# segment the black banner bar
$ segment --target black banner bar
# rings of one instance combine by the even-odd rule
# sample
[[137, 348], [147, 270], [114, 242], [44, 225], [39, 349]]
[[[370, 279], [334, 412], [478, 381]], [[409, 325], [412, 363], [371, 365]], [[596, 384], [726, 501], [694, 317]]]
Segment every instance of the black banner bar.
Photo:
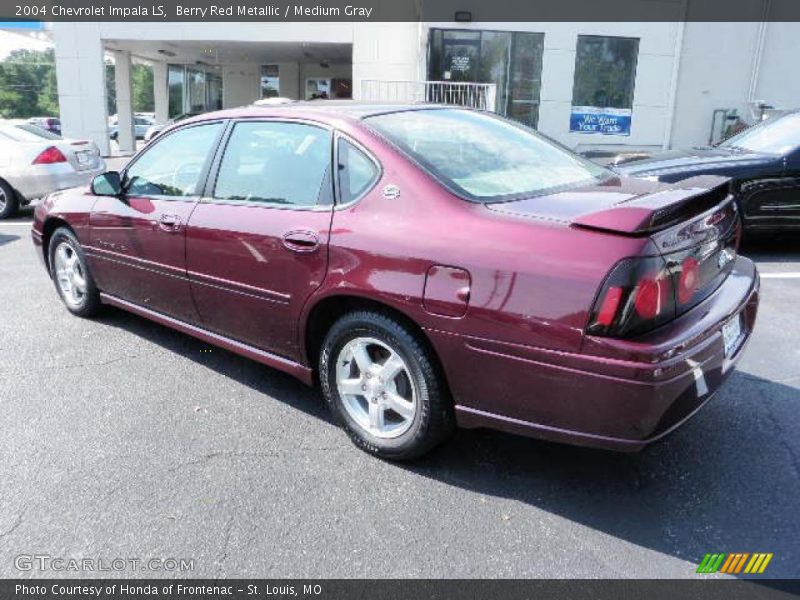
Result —
[[277, 580], [255, 579], [227, 580], [165, 580], [64, 579], [60, 580], [0, 580], [0, 597], [4, 600], [147, 600], [158, 598], [202, 600], [245, 599], [258, 600], [485, 600], [561, 600], [673, 600], [686, 599], [709, 600], [784, 600], [800, 596], [800, 580], [533, 580]]
[[385, 22], [390, 21], [457, 22], [572, 22], [723, 21], [800, 21], [800, 3], [796, 0], [483, 0], [313, 0], [309, 2], [277, 0], [78, 0], [0, 0], [0, 20], [72, 21], [191, 22], [233, 22], [252, 21], [275, 22]]

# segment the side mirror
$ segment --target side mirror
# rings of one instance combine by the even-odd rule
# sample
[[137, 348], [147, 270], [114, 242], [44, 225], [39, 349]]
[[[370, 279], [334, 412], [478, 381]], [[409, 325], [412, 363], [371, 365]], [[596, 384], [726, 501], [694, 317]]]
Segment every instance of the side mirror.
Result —
[[120, 196], [123, 192], [121, 178], [119, 173], [115, 171], [110, 171], [105, 173], [98, 175], [92, 180], [91, 187], [92, 193], [99, 196]]

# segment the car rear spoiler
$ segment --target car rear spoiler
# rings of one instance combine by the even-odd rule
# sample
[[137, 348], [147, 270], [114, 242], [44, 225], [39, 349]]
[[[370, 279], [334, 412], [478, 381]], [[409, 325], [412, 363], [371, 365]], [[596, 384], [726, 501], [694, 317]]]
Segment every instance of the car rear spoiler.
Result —
[[577, 216], [570, 221], [571, 226], [634, 236], [647, 235], [660, 231], [687, 220], [724, 203], [728, 199], [732, 199], [730, 182], [728, 178], [713, 176], [696, 176], [671, 185], [660, 191], [638, 196], [605, 209]]

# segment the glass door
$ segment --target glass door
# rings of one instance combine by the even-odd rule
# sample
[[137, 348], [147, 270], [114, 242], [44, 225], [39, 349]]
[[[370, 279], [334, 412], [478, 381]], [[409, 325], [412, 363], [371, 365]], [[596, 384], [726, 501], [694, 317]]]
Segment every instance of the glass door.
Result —
[[535, 127], [538, 120], [544, 34], [538, 33], [477, 30], [456, 30], [432, 29], [430, 35], [428, 79], [432, 81], [491, 83], [496, 84], [496, 112]]

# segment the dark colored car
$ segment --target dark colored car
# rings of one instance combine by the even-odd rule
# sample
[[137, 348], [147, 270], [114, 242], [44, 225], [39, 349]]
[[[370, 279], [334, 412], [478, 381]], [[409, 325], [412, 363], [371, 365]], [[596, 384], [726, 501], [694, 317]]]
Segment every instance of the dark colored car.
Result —
[[621, 174], [672, 183], [702, 174], [719, 175], [731, 178], [746, 234], [775, 233], [800, 230], [800, 112], [795, 111], [771, 118], [741, 132], [715, 146], [665, 152], [646, 159], [623, 163], [614, 169]]
[[727, 180], [705, 177], [674, 186], [624, 178], [580, 158], [526, 128], [486, 113], [448, 107], [375, 105], [330, 102], [223, 111], [185, 121], [164, 132], [132, 160], [124, 172], [99, 175], [90, 188], [52, 194], [36, 210], [32, 237], [69, 311], [89, 317], [104, 303], [120, 307], [289, 373], [310, 384], [318, 382], [332, 411], [359, 447], [388, 459], [417, 457], [443, 440], [454, 426], [496, 428], [542, 438], [618, 450], [638, 450], [676, 428], [709, 399], [732, 370], [754, 326], [760, 283], [753, 262], [737, 256], [738, 218]]
[[56, 135], [61, 135], [61, 123], [59, 118], [51, 117], [36, 117], [28, 119], [28, 123], [37, 126]]

